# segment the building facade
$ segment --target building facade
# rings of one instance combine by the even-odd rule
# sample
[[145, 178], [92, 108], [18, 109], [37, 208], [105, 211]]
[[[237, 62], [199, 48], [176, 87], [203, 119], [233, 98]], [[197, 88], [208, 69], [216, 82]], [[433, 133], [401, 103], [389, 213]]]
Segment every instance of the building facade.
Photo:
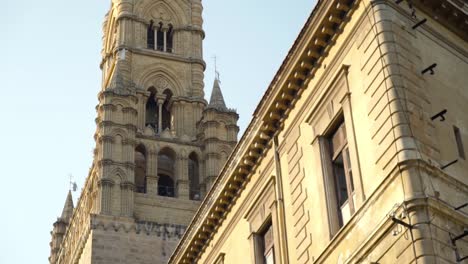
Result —
[[204, 99], [204, 71], [206, 66], [203, 59], [202, 44], [204, 37], [201, 0], [113, 0], [103, 26], [102, 73], [102, 88], [98, 95], [94, 160], [81, 195], [75, 209], [69, 195], [63, 214], [54, 225], [52, 235], [50, 263], [166, 263], [193, 216], [206, 192], [212, 185], [221, 167], [236, 144], [239, 129], [237, 125], [238, 116], [235, 111], [226, 107], [217, 78], [214, 82], [210, 103]]
[[169, 263], [202, 263], [207, 264], [264, 263], [461, 263], [468, 260], [468, 166], [465, 147], [468, 141], [468, 6], [465, 1], [445, 0], [321, 0], [316, 6], [256, 110], [252, 121], [224, 167], [170, 259]]

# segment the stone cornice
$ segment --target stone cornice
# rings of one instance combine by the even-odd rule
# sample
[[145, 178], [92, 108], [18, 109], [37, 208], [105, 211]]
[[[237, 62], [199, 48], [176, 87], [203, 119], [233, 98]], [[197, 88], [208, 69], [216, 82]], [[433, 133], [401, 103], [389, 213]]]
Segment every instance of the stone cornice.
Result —
[[[165, 59], [169, 60], [183, 62], [185, 63], [200, 64], [203, 68], [204, 71], [206, 68], [206, 64], [204, 60], [200, 58], [184, 57], [175, 53], [172, 53], [164, 52], [148, 49], [132, 47], [125, 45], [119, 45], [114, 48], [113, 53], [114, 57], [116, 56], [117, 52], [124, 49], [131, 52], [135, 54], [150, 56], [155, 57], [161, 59]], [[102, 66], [103, 63], [109, 55], [108, 53], [108, 55], [104, 56], [100, 65]]]
[[214, 107], [209, 107], [208, 105], [208, 107], [204, 109], [203, 113], [208, 112], [214, 112], [218, 113], [222, 115], [233, 116], [237, 121], [239, 118], [239, 116], [235, 109], [231, 109], [227, 108], [226, 110], [222, 110]]
[[178, 96], [179, 97], [175, 97], [171, 98], [172, 103], [197, 103], [201, 106], [199, 107], [204, 107], [207, 105], [207, 101], [205, 99], [201, 98], [192, 98], [188, 97]]
[[325, 1], [321, 0], [316, 6], [286, 58], [255, 112], [254, 117], [239, 143], [229, 158], [225, 166], [194, 217], [192, 222], [183, 238], [168, 263], [193, 263], [199, 259], [204, 249], [222, 223], [227, 214], [263, 158], [265, 151], [271, 147], [271, 139], [280, 128], [288, 112], [305, 88], [307, 83], [312, 77], [323, 59], [346, 23], [358, 0], [345, 0]]
[[175, 138], [164, 138], [157, 136], [150, 136], [144, 135], [140, 132], [137, 132], [136, 137], [137, 139], [154, 140], [156, 139], [158, 142], [162, 142], [174, 144], [189, 146], [201, 148], [202, 146], [201, 142], [197, 141], [193, 141], [189, 142], [188, 141], [184, 141], [177, 137]]
[[[135, 21], [143, 24], [147, 26], [151, 25], [150, 24], [149, 21], [148, 21], [143, 18], [139, 17], [136, 15], [129, 13], [123, 13], [116, 17], [116, 21], [121, 21], [119, 20], [127, 19]], [[175, 25], [173, 29], [175, 31], [191, 31], [199, 33], [202, 37], [204, 39], [206, 35], [204, 30], [201, 28], [197, 26], [191, 25], [187, 25], [181, 26]]]
[[[468, 41], [468, 7], [466, 1], [458, 0], [414, 0], [413, 2], [416, 7], [439, 22], [461, 38], [466, 41]], [[421, 15], [421, 19], [423, 18]]]

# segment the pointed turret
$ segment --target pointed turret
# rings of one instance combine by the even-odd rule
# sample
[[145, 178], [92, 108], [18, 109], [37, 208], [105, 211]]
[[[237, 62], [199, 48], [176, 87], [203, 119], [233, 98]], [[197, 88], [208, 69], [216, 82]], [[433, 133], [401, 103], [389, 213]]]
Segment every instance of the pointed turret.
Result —
[[64, 220], [64, 221], [68, 223], [73, 213], [74, 207], [71, 190], [68, 193], [64, 206], [62, 213], [60, 218]]
[[219, 78], [217, 77], [216, 77], [214, 82], [213, 89], [211, 95], [210, 101], [208, 107], [213, 108], [220, 110], [227, 110], [220, 86]]
[[57, 220], [54, 224], [54, 227], [51, 233], [52, 237], [50, 244], [51, 249], [51, 253], [49, 258], [49, 262], [53, 264], [57, 262], [57, 255], [64, 236], [68, 228], [69, 222], [72, 216], [74, 208], [71, 190], [68, 193], [61, 216]]
[[216, 75], [209, 104], [203, 112], [202, 120], [198, 124], [200, 133], [199, 137], [204, 141], [206, 147], [204, 155], [207, 157], [205, 161], [207, 173], [202, 184], [205, 193], [210, 189], [217, 176], [222, 164], [226, 161], [229, 154], [237, 143], [237, 137], [239, 130], [237, 123], [239, 117], [235, 110], [227, 108], [220, 87], [219, 74], [216, 70]]

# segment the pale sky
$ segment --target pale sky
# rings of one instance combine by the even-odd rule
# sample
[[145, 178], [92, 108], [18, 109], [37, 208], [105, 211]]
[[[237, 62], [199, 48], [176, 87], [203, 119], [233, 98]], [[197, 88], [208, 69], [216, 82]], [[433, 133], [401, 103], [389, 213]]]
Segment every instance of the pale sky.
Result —
[[[110, 5], [110, 0], [81, 0], [77, 1], [61, 0], [0, 0], [2, 11], [0, 18], [0, 88], [1, 94], [0, 113], [1, 123], [0, 132], [1, 148], [0, 153], [2, 189], [0, 193], [0, 226], [4, 228], [0, 240], [0, 264], [33, 263], [48, 263], [50, 234], [53, 223], [60, 214], [69, 188], [69, 174], [78, 184], [78, 191], [73, 194], [76, 201], [92, 161], [93, 137], [95, 126], [97, 95], [100, 85], [101, 72], [99, 68], [101, 44], [101, 28], [103, 17]], [[221, 74], [221, 87], [228, 107], [237, 109], [240, 116], [239, 124], [243, 133], [259, 100], [267, 88], [315, 4], [316, 0], [203, 0], [206, 37], [204, 44], [204, 58], [208, 65], [205, 75], [205, 93], [208, 101], [214, 79], [213, 56], [218, 56], [218, 68]]]

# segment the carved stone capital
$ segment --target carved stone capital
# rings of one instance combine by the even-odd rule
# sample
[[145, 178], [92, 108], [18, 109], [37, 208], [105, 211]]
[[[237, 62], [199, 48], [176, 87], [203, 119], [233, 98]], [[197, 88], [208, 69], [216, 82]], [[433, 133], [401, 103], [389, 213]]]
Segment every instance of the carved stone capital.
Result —
[[98, 182], [98, 186], [102, 187], [106, 186], [111, 187], [114, 185], [114, 181], [113, 180], [104, 178], [105, 179], [100, 179]]
[[132, 191], [135, 190], [135, 186], [134, 183], [130, 182], [124, 182], [122, 183], [121, 184], [121, 189], [128, 190]]

